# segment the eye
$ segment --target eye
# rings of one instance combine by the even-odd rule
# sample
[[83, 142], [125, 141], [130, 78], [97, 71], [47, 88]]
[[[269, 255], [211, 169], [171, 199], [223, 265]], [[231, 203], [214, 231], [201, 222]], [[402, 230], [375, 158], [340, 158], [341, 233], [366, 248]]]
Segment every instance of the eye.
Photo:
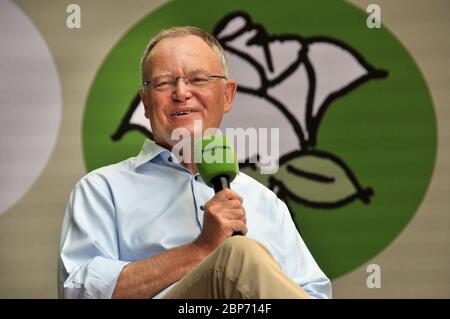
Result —
[[166, 89], [170, 87], [172, 82], [168, 79], [159, 79], [154, 82], [154, 88], [157, 89]]
[[209, 78], [207, 76], [197, 75], [189, 78], [189, 82], [193, 85], [194, 85], [198, 86], [207, 84], [209, 82]]

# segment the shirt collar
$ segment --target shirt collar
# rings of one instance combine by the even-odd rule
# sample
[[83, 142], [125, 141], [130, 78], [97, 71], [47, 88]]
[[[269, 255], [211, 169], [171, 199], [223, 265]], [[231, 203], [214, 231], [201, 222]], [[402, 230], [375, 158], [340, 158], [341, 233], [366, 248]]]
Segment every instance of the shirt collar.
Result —
[[[176, 163], [179, 163], [178, 159], [167, 149], [157, 144], [153, 140], [146, 139], [139, 153], [136, 158], [136, 168], [137, 168], [148, 162], [152, 161], [158, 157], [161, 157], [162, 160], [167, 163], [169, 158]], [[239, 165], [237, 174], [238, 176], [240, 172]]]
[[152, 140], [146, 139], [139, 153], [136, 158], [136, 168], [137, 168], [159, 156], [163, 157], [164, 160], [167, 160], [170, 156], [171, 158], [171, 152], [165, 148], [157, 144], [153, 141]]

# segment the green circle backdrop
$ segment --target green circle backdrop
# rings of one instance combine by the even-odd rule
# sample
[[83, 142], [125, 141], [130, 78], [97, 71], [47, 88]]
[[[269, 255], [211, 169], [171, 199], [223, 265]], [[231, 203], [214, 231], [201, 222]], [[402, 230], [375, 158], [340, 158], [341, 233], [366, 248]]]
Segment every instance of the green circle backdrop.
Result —
[[354, 6], [340, 1], [253, 1], [231, 0], [225, 2], [197, 0], [193, 1], [173, 1], [152, 12], [130, 29], [114, 47], [106, 57], [98, 72], [90, 90], [85, 109], [83, 127], [83, 147], [87, 171], [134, 156], [138, 153], [145, 137], [137, 131], [129, 132], [118, 142], [113, 142], [110, 137], [117, 128], [140, 84], [139, 60], [149, 39], [161, 29], [177, 25], [194, 25], [211, 32], [216, 24], [224, 15], [238, 10], [248, 12], [254, 21], [265, 26], [269, 34], [298, 34], [305, 37], [321, 35], [336, 38], [355, 48], [371, 65], [389, 71], [387, 79], [369, 81], [347, 95], [335, 101], [324, 117], [319, 129], [317, 149], [329, 151], [345, 160], [363, 186], [371, 186], [375, 193], [370, 204], [366, 205], [358, 200], [338, 209], [313, 209], [292, 203], [294, 217], [301, 228], [302, 236], [314, 257], [327, 275], [334, 278], [352, 270], [366, 262], [386, 247], [404, 228], [414, 215], [424, 196], [432, 175], [436, 153], [436, 121], [430, 94], [418, 68], [409, 54], [397, 39], [384, 26], [380, 29], [369, 29], [366, 25], [367, 14]]

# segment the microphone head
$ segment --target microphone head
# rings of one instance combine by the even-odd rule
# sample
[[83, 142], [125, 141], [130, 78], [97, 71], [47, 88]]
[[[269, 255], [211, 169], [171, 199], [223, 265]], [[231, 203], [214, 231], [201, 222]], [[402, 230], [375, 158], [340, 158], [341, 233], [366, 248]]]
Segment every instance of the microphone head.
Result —
[[234, 149], [234, 148], [225, 135], [210, 135], [212, 136], [207, 136], [200, 139], [195, 143], [195, 160], [197, 169], [203, 180], [208, 186], [213, 187], [212, 180], [218, 176], [225, 176], [230, 183], [236, 177], [238, 170], [238, 163]]

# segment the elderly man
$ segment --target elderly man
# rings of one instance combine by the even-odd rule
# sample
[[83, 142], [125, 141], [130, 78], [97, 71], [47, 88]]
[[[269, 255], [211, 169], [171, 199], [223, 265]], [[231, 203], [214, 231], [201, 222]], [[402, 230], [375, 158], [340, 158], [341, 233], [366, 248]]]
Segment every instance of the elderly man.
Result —
[[[59, 297], [72, 298], [308, 298], [331, 298], [331, 283], [317, 265], [297, 231], [286, 206], [267, 188], [243, 173], [239, 173], [231, 185], [233, 190], [225, 189], [215, 194], [202, 180], [193, 161], [183, 161], [170, 151], [177, 142], [170, 138], [174, 129], [183, 128], [194, 134], [194, 120], [201, 121], [203, 130], [219, 127], [224, 113], [230, 111], [236, 91], [236, 81], [229, 80], [226, 60], [222, 48], [213, 36], [195, 27], [178, 27], [162, 31], [151, 40], [145, 51], [141, 64], [143, 88], [139, 92], [154, 135], [154, 141], [147, 140], [137, 157], [93, 171], [80, 180], [71, 194], [67, 207], [61, 236], [59, 266]], [[244, 236], [231, 236], [235, 232], [240, 232]]]

